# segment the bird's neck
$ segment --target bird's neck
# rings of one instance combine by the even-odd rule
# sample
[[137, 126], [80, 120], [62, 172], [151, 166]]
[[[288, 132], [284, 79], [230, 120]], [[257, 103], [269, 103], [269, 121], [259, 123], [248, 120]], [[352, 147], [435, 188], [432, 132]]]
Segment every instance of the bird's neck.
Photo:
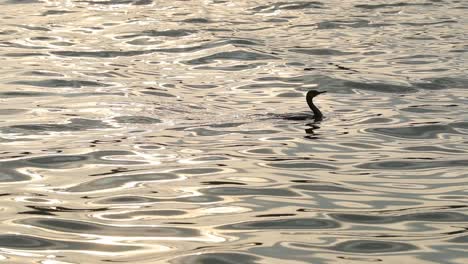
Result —
[[313, 101], [313, 97], [309, 96], [305, 99], [307, 99], [307, 103], [310, 108], [313, 111], [314, 115], [314, 119], [318, 120], [321, 119], [322, 119], [323, 115], [321, 111], [314, 105]]

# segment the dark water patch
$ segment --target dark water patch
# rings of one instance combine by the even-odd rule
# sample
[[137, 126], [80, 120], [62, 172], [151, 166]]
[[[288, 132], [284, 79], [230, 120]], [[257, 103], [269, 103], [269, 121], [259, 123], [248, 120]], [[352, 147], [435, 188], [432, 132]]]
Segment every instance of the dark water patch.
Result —
[[107, 87], [111, 85], [107, 84], [104, 83], [92, 81], [74, 80], [50, 79], [48, 80], [30, 81], [17, 81], [11, 82], [9, 83], [13, 84], [42, 87], [51, 88], [71, 88], [92, 87]]
[[452, 212], [427, 212], [423, 213], [417, 213], [397, 215], [376, 215], [354, 214], [329, 214], [329, 216], [336, 220], [340, 222], [346, 222], [362, 224], [373, 224], [377, 225], [395, 223], [405, 222], [409, 221], [424, 222], [438, 223], [443, 222], [463, 223], [468, 222], [468, 216], [460, 213]]
[[15, 30], [0, 30], [0, 35], [6, 35], [4, 36], [9, 35], [13, 35], [19, 32]]
[[[428, 61], [420, 60], [408, 60], [406, 61], [400, 61], [396, 63], [400, 64], [415, 65], [431, 64], [435, 62], [436, 61], [426, 60]], [[445, 71], [448, 69], [433, 69], [430, 71]]]
[[454, 122], [450, 124], [452, 127], [462, 129], [468, 129], [468, 122], [464, 121], [459, 121], [461, 122]]
[[[0, 109], [0, 115], [15, 115], [23, 113], [29, 111], [25, 109]], [[1, 96], [2, 96], [1, 92], [0, 95]]]
[[193, 84], [187, 84], [184, 86], [196, 89], [211, 89], [219, 87], [218, 85], [206, 84], [201, 84], [197, 85]]
[[429, 90], [443, 90], [453, 88], [458, 88], [462, 89], [464, 88], [468, 88], [468, 79], [464, 78], [456, 77], [442, 77], [438, 78], [426, 78], [421, 80], [424, 82], [418, 82], [412, 83], [412, 85], [418, 88]]
[[225, 225], [219, 227], [216, 229], [229, 230], [274, 230], [278, 229], [282, 230], [293, 229], [327, 229], [338, 228], [341, 226], [338, 222], [330, 220], [325, 219], [307, 218], [298, 218], [294, 219], [283, 219], [273, 220], [251, 221], [233, 224]]
[[346, 52], [338, 50], [332, 49], [324, 49], [326, 48], [320, 49], [314, 49], [300, 48], [296, 48], [294, 49], [289, 49], [290, 52], [305, 54], [309, 55], [324, 56], [339, 56], [357, 54], [354, 52]]
[[137, 6], [140, 5], [149, 5], [153, 4], [153, 0], [134, 0], [132, 4]]
[[463, 235], [465, 236], [461, 236], [448, 240], [448, 242], [453, 243], [457, 243], [468, 244], [468, 235]]
[[455, 149], [444, 148], [436, 146], [417, 146], [413, 147], [407, 147], [403, 149], [413, 152], [415, 151], [420, 152], [432, 152], [451, 153], [465, 153], [467, 152]]
[[120, 0], [100, 1], [83, 1], [79, 0], [81, 1], [76, 1], [82, 3], [87, 3], [93, 5], [125, 5], [129, 4], [136, 5], [149, 5], [153, 3], [153, 0]]
[[221, 42], [221, 43], [225, 43], [227, 45], [242, 46], [256, 46], [261, 45], [259, 40], [257, 39], [238, 39], [232, 38], [230, 39], [226, 39]]
[[206, 66], [198, 66], [193, 69], [202, 70], [223, 71], [231, 72], [232, 71], [240, 71], [258, 68], [267, 64], [263, 63], [253, 63], [251, 64], [241, 64], [229, 66], [218, 66], [214, 67]]
[[338, 186], [330, 185], [325, 185], [321, 184], [319, 185], [295, 185], [291, 186], [291, 188], [296, 189], [308, 191], [319, 192], [358, 192], [355, 190], [346, 188]]
[[238, 264], [240, 263], [245, 264], [259, 264], [261, 259], [259, 257], [247, 254], [242, 253], [220, 252], [210, 253], [197, 254], [180, 257], [170, 261], [170, 263], [179, 264]]
[[12, 162], [16, 167], [33, 167], [40, 168], [57, 169], [61, 169], [66, 168], [70, 166], [79, 166], [87, 163], [91, 159], [86, 155], [52, 155], [48, 156], [29, 158]]
[[131, 175], [115, 176], [107, 177], [94, 180], [87, 182], [65, 189], [65, 191], [70, 192], [89, 192], [117, 188], [130, 183], [138, 183], [152, 181], [160, 181], [173, 180], [179, 178], [175, 175], [170, 173], [150, 173], [146, 174], [139, 174]]
[[421, 126], [394, 127], [388, 128], [370, 128], [365, 130], [366, 132], [379, 134], [382, 135], [400, 138], [413, 139], [434, 139], [438, 138], [442, 134], [459, 134], [461, 133], [454, 129], [449, 125], [423, 125]]
[[216, 168], [215, 168], [192, 168], [188, 169], [180, 169], [172, 171], [172, 173], [178, 174], [189, 175], [200, 175], [209, 174], [220, 173], [224, 170]]
[[417, 27], [424, 26], [434, 25], [445, 24], [449, 24], [458, 23], [458, 21], [454, 20], [443, 20], [445, 21], [429, 22], [404, 22], [400, 23], [401, 25], [412, 26], [419, 26]]
[[411, 40], [417, 40], [424, 41], [424, 40], [428, 41], [435, 40], [436, 38], [429, 36], [413, 36], [415, 35], [412, 36], [404, 37], [404, 39]]
[[41, 3], [41, 1], [37, 0], [7, 0], [4, 2], [0, 2], [0, 5], [15, 4], [32, 4]]
[[83, 57], [104, 58], [127, 57], [131, 56], [135, 56], [157, 52], [158, 51], [153, 49], [151, 50], [143, 50], [121, 51], [103, 51], [105, 50], [97, 51], [53, 51], [49, 53], [57, 56], [74, 57]]
[[464, 223], [468, 222], [468, 217], [467, 215], [455, 212], [423, 212], [419, 213], [415, 213], [401, 216], [406, 220], [404, 221], [413, 221], [434, 222], [464, 222]]
[[208, 19], [202, 18], [190, 18], [188, 19], [187, 19], [180, 21], [186, 23], [201, 24], [207, 24], [213, 22]]
[[296, 216], [296, 214], [288, 214], [284, 213], [286, 214], [272, 214], [256, 215], [255, 217], [259, 218], [268, 217], [283, 217]]
[[248, 61], [257, 60], [269, 60], [278, 59], [277, 57], [260, 53], [243, 51], [239, 50], [237, 51], [222, 52], [187, 61], [184, 61], [185, 64], [192, 65], [198, 65], [211, 63], [215, 61], [222, 60]]
[[[454, 50], [450, 50], [449, 52], [456, 53], [464, 53], [468, 52], [468, 50], [462, 49], [452, 49]], [[0, 33], [1, 35], [1, 31]]]
[[291, 182], [296, 183], [320, 183], [320, 181], [316, 180], [309, 180], [305, 179], [307, 180], [291, 180]]
[[75, 44], [75, 43], [63, 41], [59, 41], [57, 42], [53, 42], [49, 43], [52, 45], [59, 46], [74, 46]]
[[274, 163], [268, 163], [267, 166], [284, 169], [319, 169], [334, 170], [337, 168], [336, 167], [314, 162], [289, 162], [285, 163], [281, 162], [278, 162]]
[[342, 242], [330, 248], [331, 250], [352, 253], [383, 253], [398, 252], [415, 250], [419, 249], [417, 247], [411, 244], [399, 242], [387, 241], [363, 240], [352, 240], [350, 241]]
[[122, 124], [152, 124], [161, 123], [161, 120], [154, 118], [142, 116], [121, 116], [113, 118], [115, 121]]
[[257, 12], [269, 13], [274, 12], [280, 10], [301, 10], [313, 8], [323, 8], [324, 4], [318, 1], [292, 1], [288, 2], [277, 2], [272, 4], [266, 5], [261, 5], [253, 8], [250, 10]]
[[215, 155], [211, 156], [200, 157], [192, 159], [191, 159], [192, 161], [201, 162], [218, 161], [223, 161], [230, 160], [230, 158], [226, 157], [219, 155], [221, 156]]
[[47, 54], [42, 53], [26, 52], [17, 52], [15, 53], [8, 53], [2, 54], [2, 56], [9, 57], [15, 57], [13, 58], [22, 57], [33, 57], [50, 56]]
[[121, 173], [128, 173], [134, 171], [139, 171], [139, 169], [129, 169], [125, 167], [119, 167], [117, 168], [111, 169], [107, 172], [97, 173], [91, 174], [88, 176], [106, 176], [113, 175]]
[[175, 98], [176, 96], [169, 93], [158, 91], [143, 91], [140, 93], [146, 94], [162, 97]]
[[290, 21], [288, 19], [280, 18], [270, 18], [272, 19], [268, 19], [263, 22], [268, 23], [286, 23]]
[[116, 157], [123, 156], [135, 156], [135, 153], [131, 152], [132, 151], [118, 150], [109, 150], [105, 151], [99, 151], [91, 152], [85, 155], [88, 155], [94, 159], [96, 163], [101, 164], [117, 164], [122, 166], [123, 165], [137, 165], [148, 164], [147, 162], [143, 161], [139, 161], [127, 160], [119, 159]]
[[208, 181], [204, 182], [201, 182], [201, 184], [206, 185], [247, 185], [244, 183], [235, 182], [229, 181]]
[[355, 5], [356, 8], [369, 9], [376, 9], [392, 7], [396, 7], [415, 6], [427, 6], [434, 5], [431, 3], [412, 3], [400, 2], [396, 2], [398, 3], [380, 4], [361, 4]]
[[112, 205], [127, 204], [133, 204], [158, 203], [171, 203], [194, 204], [208, 204], [224, 200], [219, 197], [215, 196], [201, 195], [203, 196], [193, 196], [178, 198], [174, 198], [172, 199], [168, 198], [164, 199], [141, 196], [122, 195], [124, 196], [118, 196], [102, 199], [96, 202], [98, 204]]
[[415, 113], [439, 113], [444, 112], [443, 110], [431, 109], [426, 107], [432, 107], [430, 106], [409, 106], [411, 107], [402, 108], [399, 110], [403, 111]]
[[210, 127], [217, 128], [226, 128], [237, 127], [241, 126], [245, 124], [244, 122], [231, 122], [233, 123], [228, 123], [216, 124], [210, 125]]
[[287, 92], [283, 93], [280, 93], [275, 96], [275, 97], [284, 98], [296, 98], [305, 96], [302, 94], [304, 93], [294, 92]]
[[23, 75], [28, 76], [52, 76], [63, 77], [64, 75], [60, 73], [56, 72], [48, 71], [40, 71], [37, 70], [33, 71], [29, 71], [24, 73]]
[[463, 167], [468, 166], [468, 160], [446, 160], [442, 161], [436, 160], [427, 161], [403, 160], [393, 160], [389, 161], [381, 161], [365, 163], [360, 164], [355, 167], [365, 169], [388, 170], [410, 170], [427, 169], [444, 168]]
[[30, 40], [35, 41], [50, 41], [58, 39], [54, 37], [39, 36], [37, 37], [31, 37]]
[[383, 23], [377, 23], [366, 20], [336, 20], [332, 21], [326, 21], [320, 22], [316, 24], [310, 25], [298, 25], [294, 27], [310, 27], [314, 26], [318, 29], [330, 29], [351, 28], [361, 28], [376, 27], [380, 27], [391, 26], [391, 24]]
[[262, 188], [262, 189], [242, 187], [216, 187], [214, 188], [208, 188], [200, 190], [202, 193], [211, 195], [232, 196], [252, 196], [252, 195], [269, 197], [268, 196], [274, 197], [276, 196], [285, 197], [295, 197], [299, 195], [295, 192], [286, 189], [272, 188]]
[[380, 258], [366, 257], [357, 257], [343, 256], [339, 256], [336, 258], [341, 259], [348, 261], [352, 261], [369, 262], [380, 262], [384, 261]]
[[74, 118], [69, 120], [69, 123], [63, 124], [37, 124], [19, 125], [15, 125], [7, 127], [0, 127], [0, 131], [3, 133], [9, 133], [27, 135], [45, 134], [53, 132], [69, 132], [84, 131], [92, 129], [103, 129], [111, 127], [100, 120], [95, 120], [79, 118]]
[[383, 216], [373, 215], [351, 214], [329, 214], [329, 216], [336, 220], [340, 222], [347, 222], [363, 224], [382, 224], [393, 223], [398, 222], [398, 217], [392, 216]]
[[25, 207], [27, 207], [32, 209], [32, 211], [27, 211], [19, 213], [22, 214], [32, 214], [47, 215], [51, 215], [53, 216], [57, 214], [55, 213], [67, 213], [88, 212], [98, 212], [110, 210], [107, 208], [91, 208], [87, 209], [75, 208], [71, 208], [59, 206], [41, 206], [29, 205]]
[[163, 201], [172, 202], [182, 203], [199, 204], [208, 204], [223, 201], [223, 199], [217, 196], [207, 195], [203, 195], [199, 196], [193, 196], [166, 200]]
[[120, 252], [131, 251], [141, 249], [141, 247], [135, 246], [131, 246], [113, 245], [100, 243], [80, 242], [62, 240], [50, 239], [38, 237], [27, 235], [22, 235], [4, 234], [0, 236], [0, 247], [9, 249], [18, 250], [64, 250], [87, 251], [114, 252]]
[[276, 119], [292, 121], [305, 121], [309, 120], [310, 121], [314, 121], [314, 114], [307, 112], [305, 113], [293, 113], [273, 114], [269, 114], [268, 113], [267, 118], [262, 118], [266, 120]]
[[149, 38], [138, 38], [132, 40], [126, 41], [127, 44], [139, 46], [146, 46], [157, 45], [163, 43], [163, 41], [161, 40], [153, 40]]
[[28, 181], [31, 180], [31, 177], [25, 174], [19, 172], [13, 169], [7, 168], [3, 167], [5, 166], [0, 166], [0, 181], [1, 183], [14, 182]]
[[207, 29], [203, 29], [207, 32], [230, 32], [234, 31], [232, 29], [224, 28], [205, 28]]
[[75, 11], [63, 10], [48, 10], [44, 12], [40, 15], [44, 16], [57, 15], [61, 15], [73, 13], [77, 13]]
[[191, 35], [199, 31], [194, 30], [180, 29], [179, 29], [174, 29], [170, 30], [165, 30], [161, 31], [155, 30], [145, 30], [141, 32], [116, 37], [116, 39], [121, 39], [137, 37], [145, 36], [154, 37], [182, 37]]
[[190, 222], [186, 222], [176, 221], [172, 221], [170, 222], [164, 222], [164, 224], [173, 225], [193, 225], [196, 223]]
[[29, 91], [8, 91], [4, 92], [0, 92], [0, 96], [3, 98], [8, 98], [27, 97], [35, 97], [48, 96], [55, 95], [52, 93], [41, 92]]
[[[56, 216], [56, 214], [50, 212], [38, 210], [29, 210], [31, 211], [26, 211], [18, 212], [19, 216], [21, 214], [33, 215], [46, 216]], [[39, 202], [37, 201], [31, 201], [34, 202]]]
[[16, 221], [16, 223], [32, 227], [37, 227], [59, 232], [70, 233], [92, 234], [110, 236], [126, 236], [133, 237], [131, 236], [146, 237], [192, 237], [201, 235], [196, 229], [173, 227], [165, 227], [143, 226], [139, 225], [129, 226], [107, 225], [90, 222], [65, 219], [51, 218], [29, 218]]

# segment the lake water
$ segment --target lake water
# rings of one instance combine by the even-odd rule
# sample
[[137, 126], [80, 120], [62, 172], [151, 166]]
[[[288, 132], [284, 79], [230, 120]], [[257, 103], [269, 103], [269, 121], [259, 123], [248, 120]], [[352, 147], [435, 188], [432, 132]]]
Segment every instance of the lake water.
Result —
[[[70, 1], [0, 0], [0, 263], [169, 263], [230, 264], [291, 263], [468, 263], [468, 105], [468, 0], [291, 1], [254, 0], [248, 1], [202, 0], [195, 1], [109, 0]], [[311, 89], [327, 92], [314, 100], [325, 116], [321, 123], [306, 117], [311, 115], [304, 94]]]

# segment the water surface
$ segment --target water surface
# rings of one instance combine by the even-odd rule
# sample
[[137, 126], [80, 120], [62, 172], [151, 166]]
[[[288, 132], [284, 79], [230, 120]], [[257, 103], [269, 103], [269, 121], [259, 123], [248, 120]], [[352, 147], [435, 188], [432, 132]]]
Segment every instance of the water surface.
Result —
[[[246, 263], [464, 263], [468, 262], [467, 210], [468, 121], [467, 2], [451, 0], [377, 1], [332, 0], [328, 1], [220, 1], [216, 0], [178, 1], [128, 0], [78, 1], [0, 0], [0, 212], [0, 259], [6, 263]], [[325, 117], [321, 122], [297, 117], [309, 115], [304, 93], [311, 89], [329, 92], [315, 99]]]

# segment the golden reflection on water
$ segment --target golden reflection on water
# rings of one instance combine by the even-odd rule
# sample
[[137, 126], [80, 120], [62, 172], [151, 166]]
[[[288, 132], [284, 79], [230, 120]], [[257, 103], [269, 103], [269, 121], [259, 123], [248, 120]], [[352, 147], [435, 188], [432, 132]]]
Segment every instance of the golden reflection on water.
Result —
[[[354, 1], [162, 1], [138, 0], [77, 1], [6, 0], [1, 2], [0, 31], [0, 212], [0, 261], [11, 263], [227, 263], [318, 263], [347, 262], [466, 263], [466, 164], [467, 120], [465, 18], [466, 3], [458, 1], [418, 1], [407, 3], [382, 0], [369, 3]], [[303, 96], [310, 89], [329, 92], [313, 99], [325, 116], [323, 122], [313, 122]]]

